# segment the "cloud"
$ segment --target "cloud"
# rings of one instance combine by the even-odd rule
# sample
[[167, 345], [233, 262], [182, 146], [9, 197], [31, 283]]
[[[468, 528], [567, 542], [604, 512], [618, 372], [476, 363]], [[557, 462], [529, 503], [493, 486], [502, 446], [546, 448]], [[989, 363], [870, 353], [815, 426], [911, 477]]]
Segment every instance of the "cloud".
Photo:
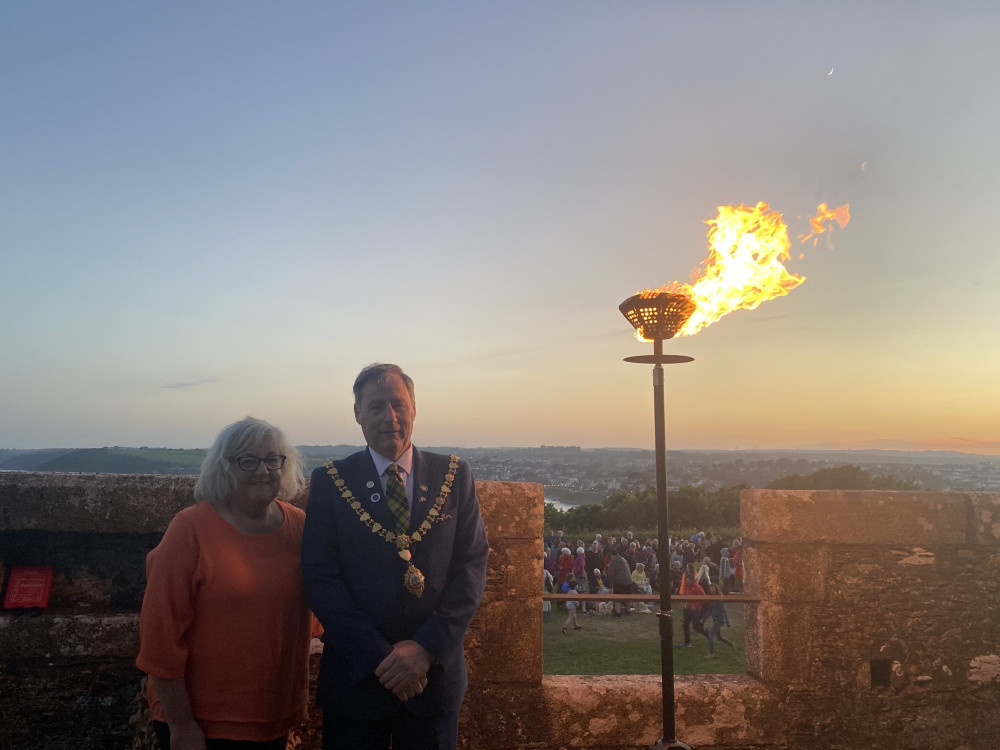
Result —
[[181, 390], [195, 388], [207, 384], [217, 382], [217, 379], [213, 378], [204, 378], [196, 380], [167, 383], [160, 386], [160, 388], [165, 389]]

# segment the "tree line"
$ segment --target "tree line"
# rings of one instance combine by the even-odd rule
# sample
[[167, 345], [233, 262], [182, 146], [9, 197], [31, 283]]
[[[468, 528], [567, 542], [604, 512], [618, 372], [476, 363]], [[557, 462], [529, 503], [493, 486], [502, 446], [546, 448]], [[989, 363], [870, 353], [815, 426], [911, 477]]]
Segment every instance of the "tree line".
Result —
[[[655, 487], [647, 486], [638, 490], [613, 492], [599, 504], [578, 505], [564, 511], [546, 502], [544, 517], [546, 526], [562, 528], [588, 530], [634, 528], [649, 529], [657, 526], [657, 501]], [[675, 529], [740, 527], [740, 491], [750, 488], [746, 483], [711, 490], [698, 486], [683, 486], [669, 492], [670, 527]], [[912, 481], [889, 475], [875, 475], [853, 464], [838, 467], [824, 468], [807, 475], [792, 474], [769, 482], [767, 488], [810, 490], [913, 490], [919, 487]]]

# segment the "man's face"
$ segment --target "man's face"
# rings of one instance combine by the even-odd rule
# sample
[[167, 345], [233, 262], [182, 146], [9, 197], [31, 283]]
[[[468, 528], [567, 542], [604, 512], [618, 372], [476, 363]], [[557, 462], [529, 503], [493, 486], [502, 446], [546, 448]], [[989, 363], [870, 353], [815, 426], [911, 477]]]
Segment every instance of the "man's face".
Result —
[[390, 374], [383, 383], [368, 383], [363, 387], [359, 400], [354, 406], [356, 420], [361, 427], [367, 443], [374, 451], [394, 461], [409, 447], [415, 414], [415, 405], [402, 378], [394, 374]]

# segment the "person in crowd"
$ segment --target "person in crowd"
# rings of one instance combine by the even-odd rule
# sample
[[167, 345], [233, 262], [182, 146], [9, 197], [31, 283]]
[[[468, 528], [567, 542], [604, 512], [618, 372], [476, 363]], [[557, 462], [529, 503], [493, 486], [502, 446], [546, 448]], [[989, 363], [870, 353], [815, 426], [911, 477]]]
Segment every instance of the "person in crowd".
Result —
[[607, 573], [610, 561], [614, 551], [617, 547], [618, 543], [616, 537], [609, 537], [603, 551], [604, 555], [604, 560], [602, 568]]
[[623, 554], [631, 572], [634, 571], [637, 561], [636, 557], [637, 547], [636, 543], [634, 541], [628, 543], [624, 550]]
[[[567, 600], [565, 604], [568, 614], [562, 630], [563, 635], [567, 634], [567, 628], [571, 628], [574, 630], [582, 629], [577, 620], [577, 611], [579, 602], [572, 600]], [[576, 577], [571, 571], [567, 576], [560, 589], [560, 593], [569, 594], [580, 593]]]
[[710, 534], [707, 542], [704, 547], [704, 554], [709, 557], [712, 562], [717, 565], [719, 561], [722, 547], [725, 545], [721, 538], [716, 533]]
[[[692, 627], [700, 634], [704, 634], [704, 628], [702, 622], [702, 612], [703, 602], [684, 602], [682, 624], [684, 640], [678, 647], [691, 647], [690, 631]], [[695, 580], [692, 572], [688, 571], [684, 575], [679, 590], [679, 595], [705, 596], [705, 591]]]
[[569, 573], [573, 572], [574, 564], [574, 557], [568, 547], [563, 547], [559, 552], [559, 556], [556, 565], [556, 577], [557, 587], [561, 587]]
[[587, 575], [588, 589], [589, 593], [599, 593], [599, 588], [598, 581], [594, 574], [595, 569], [599, 571], [603, 568], [603, 554], [600, 543], [600, 536], [599, 533], [585, 553], [585, 560]]
[[[554, 592], [554, 580], [552, 575], [548, 569], [543, 568], [543, 593], [550, 594]], [[551, 602], [547, 600], [543, 600], [542, 605], [543, 621], [547, 621], [549, 618], [551, 610]]]
[[584, 548], [582, 545], [576, 548], [576, 553], [574, 557], [574, 561], [573, 572], [576, 579], [581, 585], [586, 579], [586, 557]]
[[671, 568], [675, 562], [680, 564], [682, 568], [685, 563], [684, 558], [684, 548], [686, 544], [686, 540], [679, 541], [671, 550], [670, 555]]
[[[581, 543], [576, 549], [574, 560], [573, 572], [578, 586], [583, 587], [585, 581], [587, 581], [587, 571], [585, 551]], [[586, 613], [588, 609], [586, 600], [582, 600], [579, 604], [578, 611]]]
[[160, 750], [202, 750], [234, 746], [278, 750], [285, 748], [289, 731], [305, 720], [312, 618], [303, 591], [299, 554], [305, 514], [288, 502], [305, 487], [299, 455], [280, 430], [266, 422], [248, 417], [223, 429], [205, 456], [193, 493], [198, 502], [176, 514], [158, 545], [146, 556], [147, 583], [139, 620], [140, 647], [136, 665], [150, 676], [147, 690]]
[[353, 383], [354, 413], [368, 447], [341, 460], [329, 462], [313, 472], [302, 543], [302, 564], [307, 598], [326, 631], [316, 699], [323, 712], [323, 748], [364, 748], [368, 750], [455, 750], [458, 742], [458, 713], [468, 684], [463, 640], [484, 592], [489, 547], [471, 470], [460, 458], [418, 450], [410, 441], [416, 412], [413, 380], [396, 365], [376, 363], [363, 369]]
[[639, 548], [636, 554], [636, 563], [642, 563], [646, 568], [648, 572], [649, 569], [649, 563], [652, 552], [651, 544], [649, 539], [647, 539], [641, 548]]
[[670, 573], [671, 594], [674, 595], [679, 593], [679, 589], [683, 578], [683, 570], [680, 561], [675, 561], [672, 565]]
[[729, 547], [723, 547], [720, 552], [719, 567], [719, 581], [723, 594], [729, 594], [733, 592], [734, 588], [734, 569], [729, 554]]
[[743, 552], [742, 540], [739, 538], [733, 540], [730, 550], [734, 570], [733, 577], [735, 592], [739, 594], [743, 592], [744, 573]]
[[551, 546], [552, 546], [554, 550], [560, 550], [564, 547], [567, 546], [563, 539], [564, 535], [564, 531], [560, 530], [556, 532], [555, 537]]
[[[709, 652], [706, 658], [715, 658], [714, 643], [717, 640], [729, 645], [733, 645], [731, 641], [722, 636], [721, 629], [724, 625], [728, 627], [730, 623], [724, 602], [720, 601], [705, 602], [702, 613], [705, 623], [711, 618], [712, 624], [704, 628], [703, 633], [707, 639]], [[720, 590], [718, 584], [711, 584], [707, 592], [709, 596], [720, 596]]]
[[697, 547], [695, 543], [689, 542], [685, 542], [682, 546], [682, 563], [685, 568], [689, 565], [693, 564], [697, 558], [696, 553]]
[[[644, 594], [648, 596], [652, 594], [652, 588], [645, 570], [645, 564], [637, 562], [635, 571], [632, 572], [631, 577], [634, 589], [637, 593]], [[636, 611], [640, 613], [651, 613], [650, 605], [647, 602], [641, 601], [636, 605]]]
[[696, 581], [703, 589], [707, 590], [707, 588], [713, 581], [712, 568], [714, 567], [709, 558], [706, 556], [702, 558], [701, 563], [695, 567], [695, 575]]
[[[634, 591], [630, 571], [627, 563], [616, 546], [608, 564], [608, 575], [614, 594], [630, 594]], [[614, 603], [614, 616], [621, 616], [622, 612], [629, 614], [629, 603], [616, 601]]]
[[543, 566], [550, 574], [554, 574], [556, 569], [554, 555], [552, 548], [546, 544], [544, 547]]
[[601, 570], [596, 568], [591, 572], [597, 584], [594, 593], [603, 594], [608, 594], [612, 593], [612, 589]]

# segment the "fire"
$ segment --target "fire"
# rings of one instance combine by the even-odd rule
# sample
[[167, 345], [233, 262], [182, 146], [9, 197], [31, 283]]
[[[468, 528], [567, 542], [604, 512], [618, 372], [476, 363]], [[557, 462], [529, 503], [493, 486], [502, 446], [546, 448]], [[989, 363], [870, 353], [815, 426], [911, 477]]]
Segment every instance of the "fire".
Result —
[[814, 247], [818, 241], [818, 235], [824, 233], [827, 229], [824, 222], [836, 220], [842, 228], [846, 226], [850, 218], [849, 207], [849, 203], [835, 209], [829, 209], [826, 203], [821, 203], [817, 209], [817, 215], [809, 220], [812, 230], [810, 234], [799, 236], [800, 241], [805, 242], [812, 238]]
[[[673, 282], [658, 289], [645, 290], [641, 295], [654, 296], [659, 293], [684, 294], [695, 303], [695, 311], [678, 331], [677, 336], [691, 336], [729, 313], [741, 309], [754, 309], [763, 302], [784, 295], [805, 281], [805, 277], [790, 273], [783, 264], [790, 258], [790, 243], [787, 227], [780, 213], [772, 210], [767, 203], [761, 202], [754, 206], [719, 206], [716, 219], [706, 221], [710, 228], [707, 234], [710, 252], [708, 258], [692, 272], [692, 283]], [[835, 220], [843, 227], [849, 221], [849, 205], [830, 210], [825, 203], [818, 207], [816, 217], [809, 219], [813, 232], [799, 237], [804, 242], [827, 230], [824, 222]]]

